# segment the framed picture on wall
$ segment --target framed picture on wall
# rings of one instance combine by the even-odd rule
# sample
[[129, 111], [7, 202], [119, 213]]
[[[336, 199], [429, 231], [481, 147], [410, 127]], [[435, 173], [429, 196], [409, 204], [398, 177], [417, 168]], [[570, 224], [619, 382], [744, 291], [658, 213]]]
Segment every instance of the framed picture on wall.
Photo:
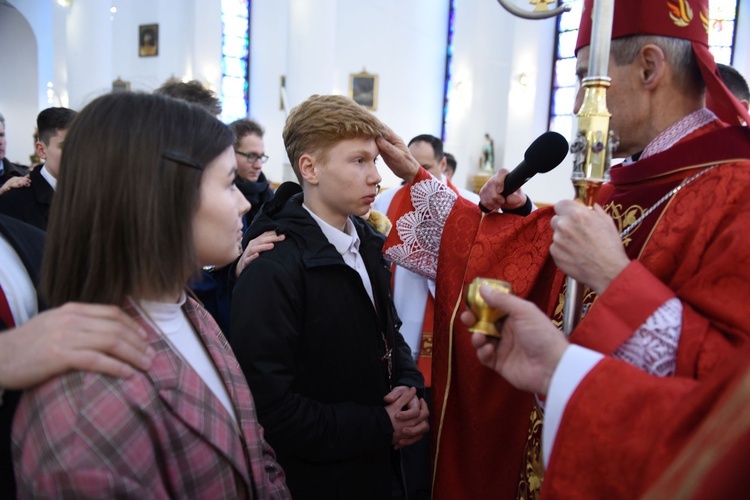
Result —
[[158, 24], [151, 24], [147, 25], [139, 25], [139, 57], [152, 57], [158, 55]]
[[350, 74], [349, 95], [354, 101], [370, 110], [377, 110], [378, 86], [378, 75], [368, 73], [364, 70], [359, 73], [354, 73]]

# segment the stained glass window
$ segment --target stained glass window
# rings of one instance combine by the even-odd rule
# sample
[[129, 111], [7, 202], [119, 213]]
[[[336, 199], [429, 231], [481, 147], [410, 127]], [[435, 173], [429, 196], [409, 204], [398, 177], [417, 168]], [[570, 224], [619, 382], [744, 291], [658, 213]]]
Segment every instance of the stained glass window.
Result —
[[[575, 49], [583, 4], [583, 0], [564, 0], [564, 3], [571, 5], [571, 10], [558, 18], [557, 38], [554, 63], [549, 128], [570, 138], [575, 120], [573, 110], [576, 93], [578, 88], [575, 72]], [[717, 62], [731, 65], [735, 34], [735, 26], [738, 0], [709, 0], [709, 46]]]
[[733, 49], [735, 37], [735, 24], [737, 13], [737, 0], [710, 0], [709, 5], [709, 46], [717, 62], [730, 65], [732, 64]]
[[220, 118], [227, 123], [240, 118], [247, 118], [249, 109], [249, 54], [250, 32], [250, 0], [221, 0], [222, 38], [222, 55], [221, 60], [222, 76], [220, 94], [222, 105], [222, 113]]
[[447, 47], [444, 92], [444, 102], [441, 137], [444, 143], [446, 140], [446, 121], [448, 114], [450, 95], [452, 83], [452, 79], [454, 43], [453, 39], [454, 33], [455, 5], [455, 0], [450, 0], [449, 4], [448, 21]]

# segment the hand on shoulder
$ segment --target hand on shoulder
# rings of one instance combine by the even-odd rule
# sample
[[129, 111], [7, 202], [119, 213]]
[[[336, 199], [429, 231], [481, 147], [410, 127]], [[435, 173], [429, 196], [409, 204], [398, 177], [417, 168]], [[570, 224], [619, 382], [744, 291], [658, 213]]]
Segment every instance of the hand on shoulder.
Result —
[[155, 353], [148, 345], [145, 339], [146, 334], [135, 321], [117, 307], [104, 305], [75, 303], [69, 303], [63, 306], [41, 313], [22, 326], [0, 333], [0, 387], [11, 389], [27, 389], [70, 370], [89, 370], [117, 377], [128, 377], [136, 371], [149, 369]]

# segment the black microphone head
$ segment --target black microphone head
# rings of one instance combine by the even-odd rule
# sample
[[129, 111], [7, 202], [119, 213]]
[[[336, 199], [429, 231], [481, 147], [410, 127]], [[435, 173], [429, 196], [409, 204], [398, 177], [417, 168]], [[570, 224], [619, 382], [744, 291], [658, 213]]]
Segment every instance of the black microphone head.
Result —
[[558, 166], [567, 156], [569, 147], [568, 142], [560, 133], [549, 131], [540, 136], [529, 146], [524, 155], [525, 162], [533, 167], [535, 173], [546, 173]]

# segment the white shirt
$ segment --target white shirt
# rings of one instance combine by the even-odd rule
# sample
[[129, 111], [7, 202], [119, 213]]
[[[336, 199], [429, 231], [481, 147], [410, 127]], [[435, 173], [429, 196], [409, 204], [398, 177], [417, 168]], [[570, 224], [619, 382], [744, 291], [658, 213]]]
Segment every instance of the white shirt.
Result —
[[360, 240], [355, 228], [351, 220], [347, 218], [344, 232], [329, 224], [315, 214], [303, 203], [303, 207], [311, 216], [319, 226], [324, 235], [327, 239], [336, 249], [341, 255], [345, 263], [359, 274], [365, 289], [374, 306], [375, 304], [371, 282], [363, 260], [359, 252]]
[[0, 273], [0, 283], [7, 300], [16, 326], [20, 326], [37, 314], [37, 298], [34, 285], [21, 259], [4, 237], [0, 236]]
[[52, 175], [46, 168], [46, 164], [41, 167], [40, 173], [45, 180], [49, 183], [53, 190], [56, 190], [57, 179], [54, 177]]

